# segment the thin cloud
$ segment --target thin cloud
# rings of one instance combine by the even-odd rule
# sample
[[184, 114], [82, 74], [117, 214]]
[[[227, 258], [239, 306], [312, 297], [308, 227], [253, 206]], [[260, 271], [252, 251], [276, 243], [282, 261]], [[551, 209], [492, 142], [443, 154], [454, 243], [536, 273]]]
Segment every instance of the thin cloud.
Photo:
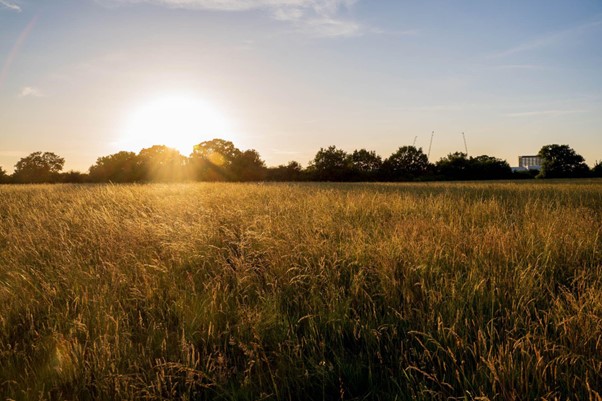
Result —
[[508, 49], [494, 53], [489, 56], [492, 58], [501, 58], [523, 52], [541, 48], [550, 47], [563, 43], [572, 37], [580, 35], [598, 27], [602, 26], [602, 16], [598, 16], [593, 20], [561, 31], [553, 32], [540, 36]]
[[358, 0], [96, 0], [104, 5], [137, 4], [151, 4], [173, 8], [207, 10], [230, 12], [260, 10], [268, 12], [273, 19], [290, 23], [299, 31], [315, 36], [334, 37], [346, 37], [360, 35], [370, 31], [363, 28], [360, 24], [344, 15]]
[[541, 70], [547, 68], [542, 65], [530, 64], [509, 64], [507, 65], [500, 65], [494, 68], [496, 68], [502, 70]]
[[565, 110], [561, 109], [555, 110], [540, 110], [523, 112], [511, 113], [505, 115], [508, 117], [521, 117], [544, 116], [556, 116], [570, 114], [587, 113], [589, 110], [578, 109], [572, 110], [574, 109], [569, 109]]
[[22, 10], [20, 6], [14, 3], [10, 2], [6, 0], [0, 0], [0, 8], [4, 8], [12, 10], [17, 12], [21, 12]]
[[27, 86], [28, 87], [23, 87], [20, 92], [19, 95], [20, 98], [30, 97], [37, 98], [45, 97], [44, 93], [39, 89], [35, 87]]

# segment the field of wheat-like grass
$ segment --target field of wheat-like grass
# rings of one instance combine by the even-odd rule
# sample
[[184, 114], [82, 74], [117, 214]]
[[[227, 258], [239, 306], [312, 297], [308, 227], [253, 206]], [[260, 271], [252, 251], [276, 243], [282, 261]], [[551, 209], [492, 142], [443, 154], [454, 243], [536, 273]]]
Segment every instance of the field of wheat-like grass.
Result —
[[19, 400], [102, 400], [125, 399], [245, 400], [424, 399], [600, 399], [602, 392], [602, 181], [541, 183], [315, 184], [223, 184], [56, 186], [0, 186], [0, 398]]

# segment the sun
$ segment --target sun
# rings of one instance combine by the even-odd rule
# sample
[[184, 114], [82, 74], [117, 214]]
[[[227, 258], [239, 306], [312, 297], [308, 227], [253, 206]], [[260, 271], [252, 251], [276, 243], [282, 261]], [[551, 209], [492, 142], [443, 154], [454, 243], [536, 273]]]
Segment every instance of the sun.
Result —
[[193, 146], [203, 141], [215, 138], [231, 138], [232, 132], [227, 119], [215, 108], [208, 102], [198, 97], [187, 95], [167, 95], [154, 98], [139, 105], [127, 116], [123, 129], [123, 135], [116, 145], [129, 150], [138, 150], [155, 145], [165, 145], [176, 149], [184, 155], [188, 155], [192, 152]]

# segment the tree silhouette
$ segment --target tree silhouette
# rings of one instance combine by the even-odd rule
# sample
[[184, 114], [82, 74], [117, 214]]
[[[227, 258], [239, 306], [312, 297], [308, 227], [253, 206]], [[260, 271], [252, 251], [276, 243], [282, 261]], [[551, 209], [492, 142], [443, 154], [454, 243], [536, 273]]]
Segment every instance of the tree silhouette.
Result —
[[13, 177], [16, 182], [25, 183], [32, 183], [55, 182], [58, 180], [59, 174], [61, 172], [65, 162], [64, 158], [60, 157], [52, 152], [35, 152], [19, 160], [15, 166]]
[[0, 166], [0, 183], [4, 183], [8, 181], [8, 176], [5, 170]]
[[368, 180], [373, 180], [377, 178], [383, 164], [381, 157], [373, 151], [369, 151], [365, 149], [358, 150], [355, 150], [349, 157], [351, 164], [351, 168], [353, 171], [353, 179], [361, 181]]
[[95, 165], [89, 168], [90, 181], [99, 182], [113, 182], [117, 183], [126, 182], [134, 182], [142, 179], [141, 169], [139, 163], [138, 156], [133, 152], [122, 151], [111, 155], [98, 158]]
[[595, 177], [602, 177], [602, 162], [598, 161], [597, 161], [592, 169], [592, 175]]
[[509, 164], [504, 160], [486, 155], [480, 155], [482, 156], [470, 157], [469, 162], [470, 172], [468, 173], [469, 179], [487, 180], [496, 179], [506, 179], [512, 177], [512, 170]]
[[175, 149], [162, 145], [156, 145], [149, 148], [142, 149], [138, 156], [139, 163], [143, 180], [147, 181], [164, 182], [182, 181], [185, 177], [185, 171], [187, 160], [180, 152]]
[[190, 159], [191, 168], [196, 179], [204, 181], [220, 181], [233, 179], [230, 167], [235, 159], [241, 154], [240, 150], [234, 146], [232, 142], [220, 139], [214, 139], [202, 142], [194, 146]]
[[256, 150], [247, 150], [235, 156], [231, 163], [230, 168], [232, 179], [240, 181], [260, 181], [264, 179], [266, 174], [265, 164]]
[[538, 154], [543, 159], [542, 168], [538, 177], [545, 178], [560, 178], [583, 177], [588, 175], [589, 169], [585, 163], [584, 158], [567, 145], [552, 144], [542, 147]]
[[345, 181], [349, 179], [352, 172], [351, 167], [351, 163], [346, 152], [333, 146], [331, 146], [326, 149], [322, 148], [318, 151], [314, 159], [310, 163], [310, 169], [312, 172], [315, 179], [321, 181]]
[[417, 148], [413, 146], [402, 146], [383, 163], [383, 168], [385, 177], [392, 180], [413, 180], [426, 174], [429, 169], [429, 164], [427, 155], [423, 153], [422, 148]]
[[271, 181], [299, 181], [304, 179], [304, 173], [303, 168], [299, 162], [295, 161], [291, 161], [284, 165], [280, 165], [276, 167], [268, 168], [266, 174], [266, 178]]
[[436, 170], [438, 174], [449, 180], [459, 180], [466, 179], [468, 173], [470, 169], [470, 162], [465, 153], [459, 152], [449, 153], [446, 157], [440, 159], [436, 164]]

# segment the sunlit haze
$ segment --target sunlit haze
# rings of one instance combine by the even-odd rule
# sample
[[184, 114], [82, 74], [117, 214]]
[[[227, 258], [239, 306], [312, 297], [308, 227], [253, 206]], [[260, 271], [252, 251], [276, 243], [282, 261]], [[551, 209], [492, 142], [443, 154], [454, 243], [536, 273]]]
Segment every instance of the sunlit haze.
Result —
[[218, 137], [230, 140], [236, 141], [232, 127], [219, 111], [203, 100], [184, 95], [163, 95], [145, 102], [129, 111], [119, 140], [115, 143], [115, 147], [120, 150], [139, 151], [143, 148], [161, 144], [177, 149], [184, 155], [189, 155], [194, 145], [202, 141]]
[[0, 0], [0, 166], [10, 172], [19, 159], [35, 151], [55, 152], [66, 159], [65, 169], [85, 171], [100, 157], [122, 150], [136, 151], [154, 144], [169, 145], [188, 155], [194, 144], [213, 138], [232, 140], [239, 149], [256, 149], [269, 167], [295, 160], [306, 166], [320, 148], [334, 145], [347, 151], [366, 147], [386, 158], [400, 146], [415, 144], [426, 151], [433, 131], [431, 162], [454, 151], [464, 151], [463, 131], [470, 155], [486, 154], [506, 159], [513, 166], [520, 154], [535, 154], [545, 144], [569, 144], [592, 166], [602, 155], [602, 2], [586, 0], [486, 1], [324, 0], [271, 1], [209, 0]]

